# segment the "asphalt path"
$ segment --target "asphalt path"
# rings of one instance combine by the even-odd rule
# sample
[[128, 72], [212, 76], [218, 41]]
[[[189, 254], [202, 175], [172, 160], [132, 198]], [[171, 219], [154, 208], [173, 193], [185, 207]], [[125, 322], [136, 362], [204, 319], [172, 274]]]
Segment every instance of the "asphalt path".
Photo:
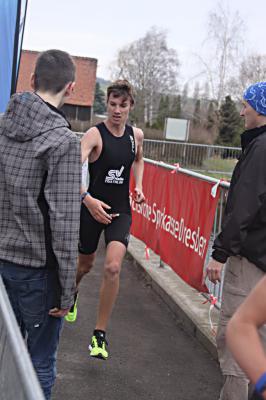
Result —
[[101, 244], [94, 268], [81, 282], [78, 312], [78, 320], [74, 323], [65, 323], [59, 347], [57, 368], [58, 374], [53, 393], [53, 400], [174, 400], [218, 400], [222, 381], [218, 365], [196, 339], [184, 332], [164, 303], [138, 275], [131, 261], [126, 259], [122, 267], [120, 291], [107, 333], [110, 355], [107, 361], [90, 358], [87, 349], [95, 324], [99, 289], [102, 276], [104, 255], [104, 248]]

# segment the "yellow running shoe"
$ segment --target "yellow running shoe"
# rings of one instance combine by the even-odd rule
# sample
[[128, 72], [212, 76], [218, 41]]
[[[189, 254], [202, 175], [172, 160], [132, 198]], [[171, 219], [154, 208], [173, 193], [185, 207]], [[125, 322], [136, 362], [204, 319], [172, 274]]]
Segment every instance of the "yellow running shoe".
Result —
[[68, 322], [75, 322], [77, 318], [77, 305], [78, 297], [78, 293], [76, 293], [74, 297], [74, 303], [72, 307], [70, 309], [68, 313], [65, 317], [65, 320]]
[[91, 343], [89, 346], [90, 354], [91, 357], [100, 358], [98, 359], [106, 360], [108, 357], [107, 346], [108, 344], [105, 338], [105, 334], [96, 330], [95, 332], [94, 330], [94, 335], [92, 336]]

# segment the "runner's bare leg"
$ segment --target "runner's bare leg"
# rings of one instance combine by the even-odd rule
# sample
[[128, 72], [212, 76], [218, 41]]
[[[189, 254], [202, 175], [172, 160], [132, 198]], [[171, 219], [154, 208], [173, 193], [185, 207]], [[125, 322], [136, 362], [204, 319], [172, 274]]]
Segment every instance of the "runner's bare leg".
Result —
[[96, 252], [93, 253], [88, 255], [84, 254], [79, 254], [78, 261], [78, 266], [76, 280], [76, 282], [77, 288], [79, 284], [84, 275], [88, 273], [92, 269], [95, 258]]
[[99, 330], [105, 331], [112, 312], [113, 307], [116, 300], [119, 289], [120, 274], [122, 262], [126, 252], [126, 246], [120, 242], [112, 241], [107, 246], [104, 268], [104, 273], [102, 282], [100, 290], [100, 298], [97, 318], [96, 329]]

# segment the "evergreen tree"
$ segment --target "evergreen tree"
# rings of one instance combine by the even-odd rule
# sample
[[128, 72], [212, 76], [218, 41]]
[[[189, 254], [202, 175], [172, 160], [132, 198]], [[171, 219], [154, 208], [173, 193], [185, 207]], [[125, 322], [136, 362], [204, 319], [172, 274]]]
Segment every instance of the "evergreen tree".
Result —
[[199, 82], [196, 82], [194, 88], [193, 97], [196, 101], [199, 97], [200, 93], [200, 87]]
[[219, 131], [219, 135], [217, 141], [218, 144], [229, 146], [239, 146], [240, 142], [240, 135], [243, 130], [243, 122], [240, 116], [236, 106], [234, 102], [230, 96], [226, 96], [225, 100], [222, 104], [220, 108]]
[[155, 128], [162, 129], [164, 122], [165, 105], [164, 98], [165, 97], [161, 96], [158, 108], [157, 116], [156, 121], [154, 125]]
[[169, 117], [170, 113], [170, 105], [169, 96], [166, 96], [165, 99], [165, 105], [164, 103], [165, 109], [165, 118], [168, 117]]
[[214, 128], [216, 127], [217, 123], [217, 113], [216, 108], [213, 101], [210, 101], [208, 107], [207, 113], [207, 117], [206, 126], [205, 124], [206, 129], [210, 131]]
[[95, 93], [94, 104], [93, 106], [95, 115], [96, 114], [104, 114], [106, 111], [105, 99], [105, 95], [103, 91], [100, 87], [100, 86], [99, 82], [96, 82]]
[[156, 121], [154, 125], [152, 125], [156, 128], [160, 129], [164, 129], [165, 119], [165, 118], [169, 116], [169, 97], [167, 96], [161, 96], [158, 109]]
[[181, 118], [182, 111], [181, 104], [181, 95], [177, 95], [179, 96], [175, 96], [173, 100], [170, 115], [170, 117], [175, 118]]
[[204, 87], [202, 98], [208, 100], [210, 97], [210, 87], [209, 82], [205, 82]]
[[201, 122], [201, 103], [199, 99], [198, 99], [195, 104], [194, 112], [193, 114], [192, 123], [194, 127], [199, 126]]
[[182, 107], [183, 107], [187, 104], [188, 96], [189, 87], [188, 83], [185, 83], [183, 88], [182, 95]]

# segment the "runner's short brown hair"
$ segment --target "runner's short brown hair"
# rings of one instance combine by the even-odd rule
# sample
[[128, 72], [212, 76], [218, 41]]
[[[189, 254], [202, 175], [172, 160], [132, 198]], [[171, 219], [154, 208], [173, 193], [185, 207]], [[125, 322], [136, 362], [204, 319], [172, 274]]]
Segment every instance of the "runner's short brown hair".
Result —
[[134, 99], [133, 87], [132, 86], [129, 82], [130, 81], [119, 79], [121, 80], [117, 80], [110, 85], [107, 89], [107, 101], [108, 101], [111, 94], [115, 97], [121, 97], [126, 98], [124, 99], [130, 98], [131, 105], [134, 105], [135, 100]]

